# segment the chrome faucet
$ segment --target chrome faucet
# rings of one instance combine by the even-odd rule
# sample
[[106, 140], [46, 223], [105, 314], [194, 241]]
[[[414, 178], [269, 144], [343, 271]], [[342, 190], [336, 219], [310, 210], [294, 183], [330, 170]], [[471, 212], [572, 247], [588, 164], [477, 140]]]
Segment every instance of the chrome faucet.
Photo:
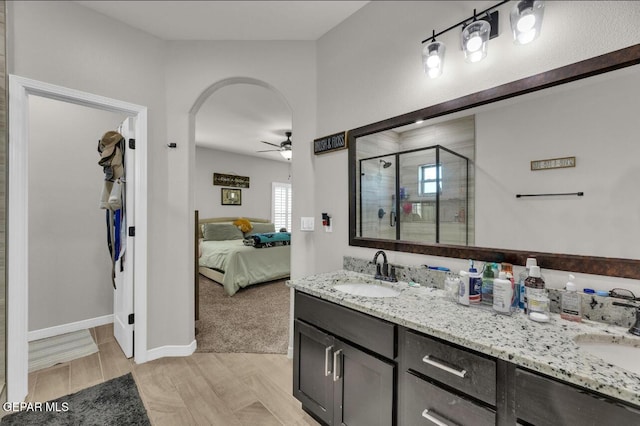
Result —
[[633, 308], [636, 309], [636, 319], [635, 324], [632, 325], [628, 331], [630, 333], [635, 335], [640, 336], [640, 306], [619, 302], [615, 302], [615, 300], [612, 304], [614, 305]]
[[[385, 251], [380, 250], [374, 255], [373, 262], [376, 266], [376, 270], [375, 279], [378, 279], [391, 282], [397, 282], [395, 274], [395, 268], [392, 264], [390, 268], [387, 261], [387, 257]], [[378, 262], [378, 258], [381, 254], [383, 258], [382, 266]]]

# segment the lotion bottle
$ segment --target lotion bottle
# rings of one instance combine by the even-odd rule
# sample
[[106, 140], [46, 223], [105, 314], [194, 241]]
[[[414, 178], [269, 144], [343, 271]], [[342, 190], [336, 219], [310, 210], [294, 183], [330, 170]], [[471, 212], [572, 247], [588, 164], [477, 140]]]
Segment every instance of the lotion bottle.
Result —
[[572, 281], [576, 278], [570, 274], [569, 277], [569, 281], [566, 285], [566, 292], [563, 293], [561, 299], [561, 318], [572, 321], [581, 322], [582, 318], [581, 311], [581, 296], [577, 291], [575, 283]]
[[501, 271], [498, 278], [494, 279], [493, 284], [493, 309], [499, 313], [509, 315], [512, 313], [512, 303], [514, 295], [514, 285], [512, 281], [508, 279], [505, 271]]

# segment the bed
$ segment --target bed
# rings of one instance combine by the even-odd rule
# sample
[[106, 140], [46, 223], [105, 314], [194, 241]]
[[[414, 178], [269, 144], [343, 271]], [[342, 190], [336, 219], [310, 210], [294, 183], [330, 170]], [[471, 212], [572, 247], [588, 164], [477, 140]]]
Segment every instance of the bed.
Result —
[[248, 232], [244, 233], [233, 223], [237, 218], [224, 217], [199, 220], [199, 225], [201, 240], [200, 244], [199, 273], [223, 285], [227, 295], [232, 296], [241, 288], [260, 283], [286, 278], [290, 276], [290, 263], [291, 245], [279, 245], [271, 247], [256, 248], [245, 243], [245, 238], [275, 231], [273, 223], [265, 219], [247, 218], [251, 223], [252, 229]]

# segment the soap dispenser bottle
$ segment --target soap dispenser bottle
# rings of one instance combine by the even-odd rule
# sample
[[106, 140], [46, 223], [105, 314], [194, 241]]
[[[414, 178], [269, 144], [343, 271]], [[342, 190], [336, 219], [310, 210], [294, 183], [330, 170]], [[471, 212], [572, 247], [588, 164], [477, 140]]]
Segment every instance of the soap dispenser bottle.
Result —
[[572, 321], [581, 322], [582, 318], [581, 311], [581, 296], [577, 291], [576, 284], [572, 281], [576, 278], [570, 274], [569, 276], [569, 280], [566, 284], [566, 292], [563, 293], [561, 297], [561, 318]]

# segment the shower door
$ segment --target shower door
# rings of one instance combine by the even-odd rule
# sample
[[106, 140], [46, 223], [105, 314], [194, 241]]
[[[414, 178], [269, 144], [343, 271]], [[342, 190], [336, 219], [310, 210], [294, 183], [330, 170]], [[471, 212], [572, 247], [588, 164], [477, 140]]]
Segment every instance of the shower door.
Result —
[[396, 199], [396, 178], [395, 155], [381, 156], [360, 161], [360, 177], [359, 181], [360, 197], [359, 209], [358, 213], [360, 236], [368, 238], [396, 239], [397, 220]]

